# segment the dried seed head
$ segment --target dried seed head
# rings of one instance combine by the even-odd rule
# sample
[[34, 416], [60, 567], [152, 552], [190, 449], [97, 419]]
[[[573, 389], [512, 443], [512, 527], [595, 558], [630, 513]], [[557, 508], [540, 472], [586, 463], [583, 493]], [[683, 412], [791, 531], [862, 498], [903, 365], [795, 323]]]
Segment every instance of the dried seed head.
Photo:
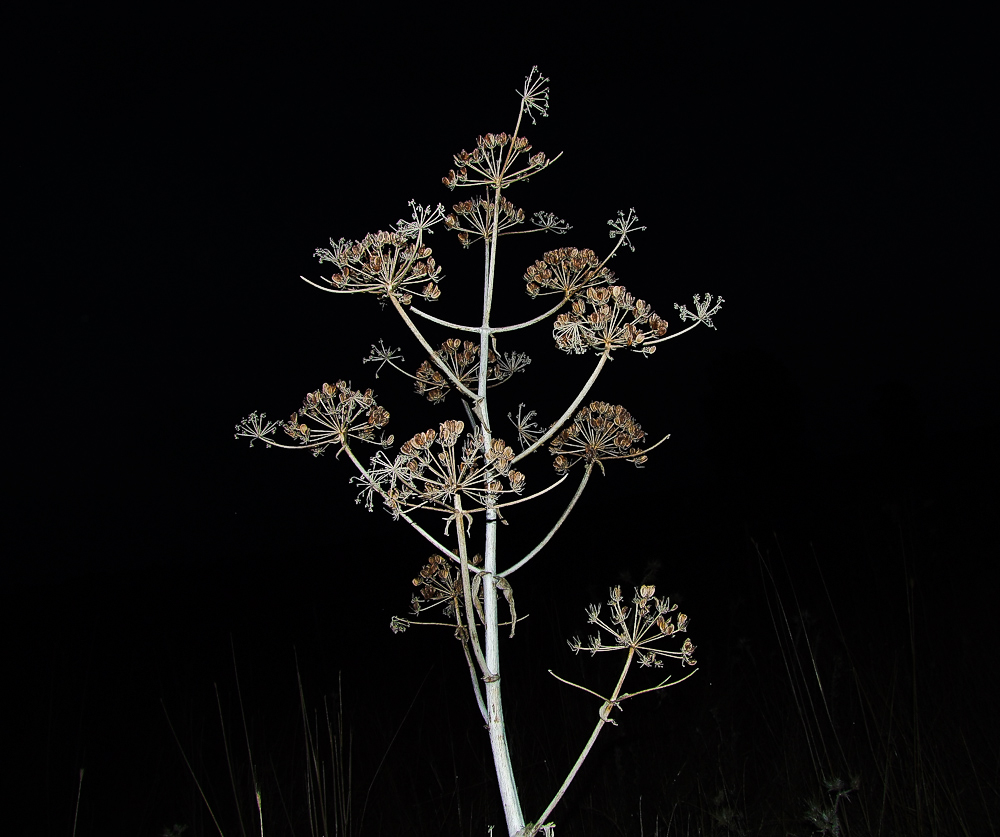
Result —
[[579, 461], [590, 463], [597, 461], [626, 458], [633, 462], [643, 458], [642, 451], [635, 446], [642, 442], [646, 434], [623, 406], [595, 401], [578, 411], [572, 423], [561, 431], [550, 443], [550, 452], [557, 457], [555, 465], [557, 471], [563, 472]]
[[565, 247], [544, 253], [542, 260], [538, 260], [525, 271], [524, 278], [528, 285], [529, 295], [536, 296], [550, 294], [561, 294], [567, 299], [591, 289], [615, 283], [614, 274], [605, 267], [600, 265], [600, 261], [594, 252], [588, 249], [582, 250], [572, 247]]

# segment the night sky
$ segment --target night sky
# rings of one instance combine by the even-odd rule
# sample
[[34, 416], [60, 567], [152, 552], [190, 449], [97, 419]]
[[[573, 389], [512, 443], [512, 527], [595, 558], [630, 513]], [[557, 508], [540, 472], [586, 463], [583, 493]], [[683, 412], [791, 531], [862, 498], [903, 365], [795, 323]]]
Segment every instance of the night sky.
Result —
[[[678, 327], [673, 306], [706, 291], [727, 300], [714, 323], [661, 346], [656, 356], [616, 355], [592, 396], [625, 405], [653, 438], [672, 434], [642, 471], [620, 462], [592, 482], [564, 531], [514, 582], [518, 608], [540, 624], [526, 633], [540, 670], [571, 665], [562, 639], [586, 630], [584, 605], [606, 599], [608, 586], [653, 581], [690, 611], [703, 668], [688, 700], [699, 706], [726, 687], [725, 664], [737, 639], [768, 645], [759, 550], [821, 621], [833, 606], [855, 648], [889, 642], [911, 608], [929, 633], [952, 637], [934, 675], [989, 688], [995, 514], [996, 406], [990, 317], [997, 304], [990, 209], [996, 151], [987, 155], [986, 55], [973, 20], [811, 17], [795, 20], [724, 12], [659, 19], [548, 21], [505, 42], [467, 34], [467, 22], [358, 17], [349, 21], [267, 20], [63, 24], [48, 45], [26, 149], [49, 160], [37, 168], [50, 251], [33, 269], [42, 290], [27, 312], [39, 319], [25, 388], [35, 409], [16, 423], [30, 454], [4, 586], [17, 687], [24, 700], [25, 792], [40, 795], [26, 813], [42, 833], [69, 834], [79, 768], [86, 768], [78, 833], [152, 834], [196, 806], [159, 700], [194, 742], [217, 733], [213, 682], [233, 701], [232, 641], [245, 697], [256, 716], [296, 720], [295, 648], [311, 700], [333, 691], [340, 671], [360, 729], [379, 726], [375, 763], [415, 696], [442, 702], [435, 677], [453, 678], [464, 724], [477, 721], [458, 649], [444, 635], [391, 635], [389, 617], [406, 614], [413, 577], [432, 550], [384, 512], [355, 505], [350, 462], [234, 442], [233, 427], [254, 409], [284, 419], [310, 390], [342, 378], [379, 394], [398, 442], [463, 412], [456, 400], [430, 406], [404, 381], [361, 362], [378, 338], [402, 348], [410, 368], [422, 361], [417, 343], [374, 297], [325, 295], [297, 278], [330, 275], [311, 255], [332, 238], [359, 238], [409, 216], [407, 201], [444, 205], [472, 196], [441, 185], [455, 154], [487, 131], [511, 131], [523, 78], [535, 63], [551, 81], [550, 117], [521, 129], [535, 148], [563, 158], [507, 196], [527, 211], [550, 210], [574, 226], [567, 236], [527, 236], [500, 243], [497, 321], [510, 322], [545, 310], [523, 293], [522, 272], [542, 251], [561, 246], [609, 249], [607, 220], [632, 206], [646, 228], [610, 264], [620, 282]], [[496, 394], [495, 418], [524, 404], [553, 418], [592, 369], [593, 359], [558, 353], [543, 325], [522, 344], [534, 362]], [[461, 303], [475, 300], [481, 252], [463, 249], [442, 228], [429, 240], [444, 271], [439, 316], [461, 316]], [[500, 541], [523, 553], [570, 496], [568, 488], [511, 510]], [[532, 488], [552, 478], [547, 453], [524, 463]], [[521, 34], [532, 14], [513, 12], [503, 28]]]

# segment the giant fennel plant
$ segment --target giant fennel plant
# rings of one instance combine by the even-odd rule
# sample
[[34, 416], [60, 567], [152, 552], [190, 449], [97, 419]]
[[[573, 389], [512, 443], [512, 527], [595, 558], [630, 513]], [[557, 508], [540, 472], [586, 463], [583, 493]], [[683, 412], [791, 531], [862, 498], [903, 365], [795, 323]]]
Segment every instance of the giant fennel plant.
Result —
[[[309, 284], [332, 294], [372, 294], [397, 313], [426, 357], [413, 373], [404, 368], [402, 352], [379, 341], [365, 360], [395, 369], [413, 380], [416, 392], [434, 403], [459, 400], [464, 412], [412, 435], [398, 447], [386, 432], [390, 417], [371, 389], [359, 390], [342, 380], [307, 393], [301, 407], [285, 421], [268, 421], [265, 414], [252, 413], [237, 426], [236, 435], [276, 447], [344, 454], [357, 471], [358, 499], [370, 511], [377, 504], [420, 534], [435, 550], [414, 579], [409, 618], [393, 617], [391, 627], [397, 633], [416, 623], [419, 615], [434, 608], [459, 639], [472, 677], [472, 690], [487, 729], [509, 835], [524, 837], [555, 830], [548, 819], [616, 708], [627, 699], [681, 682], [670, 678], [632, 693], [623, 690], [631, 665], [660, 668], [667, 658], [693, 668], [695, 647], [685, 635], [689, 618], [651, 585], [640, 586], [628, 602], [619, 587], [612, 588], [607, 617], [598, 604], [587, 607], [588, 622], [598, 628], [593, 637], [568, 641], [573, 652], [623, 652], [625, 659], [616, 686], [608, 696], [553, 675], [600, 700], [597, 723], [582, 752], [548, 806], [532, 821], [525, 821], [512, 764], [501, 693], [500, 628], [514, 636], [518, 620], [511, 578], [541, 552], [574, 509], [594, 470], [618, 459], [642, 467], [649, 453], [668, 437], [648, 445], [646, 432], [623, 405], [586, 400], [615, 351], [652, 355], [660, 344], [703, 324], [709, 327], [723, 300], [695, 294], [693, 309], [675, 304], [683, 329], [668, 334], [668, 322], [620, 284], [607, 265], [623, 245], [635, 251], [630, 236], [643, 229], [632, 209], [608, 221], [613, 246], [603, 257], [593, 250], [562, 247], [545, 252], [523, 271], [524, 289], [531, 299], [551, 298], [547, 311], [517, 324], [495, 325], [492, 318], [499, 240], [522, 231], [564, 234], [572, 227], [551, 213], [539, 211], [530, 218], [506, 198], [507, 189], [544, 171], [557, 159], [535, 151], [521, 132], [523, 118], [548, 115], [549, 81], [535, 67], [526, 77], [514, 132], [480, 135], [472, 151], [460, 151], [442, 182], [451, 190], [469, 190], [475, 195], [447, 209], [410, 203], [412, 218], [356, 241], [339, 239], [314, 254], [334, 272]], [[577, 394], [545, 428], [536, 423], [536, 412], [519, 405], [516, 415], [508, 413], [518, 450], [504, 440], [491, 408], [490, 389], [508, 381], [531, 362], [525, 354], [498, 348], [510, 333], [549, 322], [556, 346], [565, 353], [596, 356], [596, 364]], [[483, 302], [474, 322], [449, 322], [413, 305], [438, 300], [443, 272], [426, 240], [440, 226], [454, 233], [465, 248], [482, 247]], [[563, 485], [574, 473], [580, 476], [564, 510], [535, 548], [502, 563], [497, 530], [505, 508], [528, 501]], [[523, 462], [547, 449], [555, 474], [529, 495]], [[428, 512], [446, 517], [443, 532], [430, 531], [423, 522]], [[424, 331], [443, 328], [452, 335], [434, 347]], [[363, 444], [379, 448], [372, 457], [360, 455]], [[280, 429], [293, 443], [278, 442]]]

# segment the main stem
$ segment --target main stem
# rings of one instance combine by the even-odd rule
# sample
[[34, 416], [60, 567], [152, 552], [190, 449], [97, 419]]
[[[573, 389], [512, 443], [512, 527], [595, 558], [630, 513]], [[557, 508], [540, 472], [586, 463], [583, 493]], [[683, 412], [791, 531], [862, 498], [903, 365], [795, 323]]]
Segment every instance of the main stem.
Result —
[[[483, 591], [485, 626], [485, 654], [487, 670], [484, 675], [486, 690], [487, 721], [496, 772], [509, 835], [515, 835], [524, 828], [524, 820], [511, 762], [504, 721], [500, 681], [499, 632], [495, 578], [497, 567], [497, 512], [492, 502], [487, 501], [485, 512], [485, 541], [483, 573]], [[483, 309], [480, 344], [477, 411], [481, 420], [485, 449], [489, 451], [492, 441], [492, 433], [487, 401], [487, 385], [488, 359], [491, 347], [490, 317], [495, 276], [500, 190], [499, 186], [495, 189], [492, 233], [486, 243]], [[491, 482], [494, 475], [488, 472], [486, 479]]]

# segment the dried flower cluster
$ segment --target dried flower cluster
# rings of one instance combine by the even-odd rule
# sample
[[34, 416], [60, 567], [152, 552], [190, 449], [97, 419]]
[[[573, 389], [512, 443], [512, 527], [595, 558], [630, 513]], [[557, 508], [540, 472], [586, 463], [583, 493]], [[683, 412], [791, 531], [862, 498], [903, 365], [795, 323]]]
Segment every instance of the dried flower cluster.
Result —
[[[453, 205], [453, 213], [444, 218], [446, 227], [458, 233], [458, 240], [466, 247], [479, 240], [487, 238], [492, 234], [495, 216], [498, 234], [502, 234], [509, 229], [524, 222], [525, 214], [523, 210], [517, 208], [508, 199], [501, 197], [497, 202], [486, 197], [477, 197]], [[499, 215], [494, 211], [499, 208]]]
[[580, 250], [574, 247], [563, 247], [543, 254], [542, 260], [538, 260], [526, 270], [524, 277], [528, 294], [533, 298], [544, 295], [560, 293], [567, 299], [591, 287], [614, 284], [616, 280], [613, 272], [606, 268], [593, 251], [589, 249]]
[[[478, 385], [480, 345], [476, 343], [453, 338], [444, 342], [435, 356], [446, 365], [456, 379], [472, 390]], [[503, 383], [530, 364], [531, 360], [526, 354], [511, 352], [499, 355], [490, 349], [487, 359], [487, 382], [490, 387]], [[426, 397], [433, 403], [441, 403], [451, 389], [448, 379], [438, 366], [430, 361], [424, 361], [416, 372], [416, 392]]]
[[[357, 502], [364, 500], [366, 508], [371, 512], [375, 494], [381, 496], [386, 507], [395, 517], [422, 508], [445, 512], [449, 522], [460, 515], [468, 519], [469, 514], [481, 511], [487, 504], [494, 505], [500, 496], [507, 493], [520, 494], [526, 484], [524, 475], [510, 467], [515, 452], [501, 439], [493, 438], [487, 448], [481, 431], [465, 434], [460, 453], [458, 443], [465, 429], [464, 421], [450, 420], [440, 423], [438, 432], [432, 429], [416, 434], [400, 447], [400, 452], [392, 460], [381, 451], [373, 457], [367, 473], [353, 479], [363, 486]], [[475, 504], [458, 512], [456, 500], [462, 494]], [[435, 442], [438, 452], [432, 452]]]
[[413, 586], [417, 588], [417, 593], [411, 598], [410, 608], [412, 615], [417, 615], [422, 611], [441, 604], [445, 604], [444, 613], [447, 617], [460, 615], [461, 607], [462, 583], [460, 575], [452, 570], [451, 564], [439, 554], [434, 554], [421, 569], [417, 578], [412, 579]]
[[604, 460], [624, 458], [640, 467], [647, 459], [642, 450], [636, 447], [645, 437], [645, 433], [624, 407], [596, 401], [578, 411], [572, 423], [558, 434], [550, 444], [550, 452], [555, 455], [554, 466], [557, 472], [564, 473], [579, 461], [589, 464]]
[[558, 315], [552, 328], [557, 347], [568, 353], [581, 354], [590, 349], [600, 352], [626, 348], [648, 355], [655, 353], [656, 345], [647, 345], [648, 340], [663, 337], [669, 328], [667, 322], [658, 316], [644, 300], [637, 300], [620, 285], [610, 287], [588, 287], [586, 294], [574, 299], [571, 310]]
[[619, 244], [623, 244], [629, 247], [632, 252], [636, 250], [629, 238], [630, 233], [637, 231], [644, 231], [647, 227], [638, 225], [638, 220], [634, 208], [630, 208], [627, 216], [621, 209], [618, 213], [618, 217], [607, 222], [612, 229], [608, 232], [611, 239], [620, 238]]
[[611, 612], [610, 625], [601, 619], [599, 603], [587, 606], [588, 623], [596, 625], [613, 638], [614, 644], [605, 644], [600, 633], [589, 637], [585, 645], [577, 636], [567, 642], [573, 651], [588, 650], [592, 655], [606, 651], [634, 650], [640, 665], [644, 667], [662, 667], [662, 658], [679, 659], [683, 665], [694, 666], [698, 662], [692, 657], [696, 647], [687, 636], [678, 651], [655, 647], [654, 642], [688, 630], [689, 618], [684, 614], [671, 615], [679, 608], [667, 598], [656, 597], [654, 585], [643, 585], [635, 589], [633, 601], [635, 608], [629, 620], [630, 609], [624, 605], [620, 585], [611, 590], [609, 604]]
[[432, 249], [423, 244], [423, 232], [431, 232], [431, 227], [444, 218], [444, 207], [440, 204], [434, 209], [422, 207], [411, 201], [412, 217], [410, 221], [399, 220], [394, 230], [370, 233], [358, 241], [343, 239], [330, 241], [330, 248], [319, 248], [314, 252], [321, 263], [330, 262], [341, 270], [325, 280], [334, 292], [351, 293], [375, 293], [381, 298], [395, 297], [402, 305], [409, 305], [414, 295], [432, 302], [440, 297], [440, 290], [437, 284], [441, 271], [432, 256]]
[[[394, 442], [392, 436], [375, 439], [375, 433], [387, 425], [390, 413], [376, 403], [372, 389], [362, 391], [352, 389], [349, 383], [338, 380], [334, 386], [324, 382], [321, 388], [306, 395], [302, 406], [283, 426], [286, 433], [300, 443], [315, 445], [314, 454], [319, 455], [332, 442], [344, 447], [350, 438], [378, 444], [386, 448]], [[305, 420], [313, 421], [320, 429], [310, 426]]]
[[262, 441], [268, 449], [275, 441], [270, 437], [281, 424], [281, 422], [267, 422], [265, 413], [258, 413], [254, 411], [235, 426], [234, 440], [242, 437], [251, 439], [249, 445], [253, 447], [253, 441]]
[[723, 297], [718, 297], [713, 307], [712, 303], [713, 299], [713, 294], [705, 294], [705, 300], [701, 300], [701, 294], [694, 294], [695, 312], [691, 312], [686, 306], [675, 303], [674, 308], [679, 311], [680, 317], [682, 322], [689, 320], [702, 323], [711, 328], [715, 328], [711, 318], [719, 311], [724, 301]]
[[518, 406], [517, 418], [512, 413], [508, 413], [508, 420], [515, 426], [522, 449], [526, 448], [532, 444], [543, 435], [543, 431], [535, 420], [537, 414], [535, 410], [525, 412], [525, 405], [521, 402]]

